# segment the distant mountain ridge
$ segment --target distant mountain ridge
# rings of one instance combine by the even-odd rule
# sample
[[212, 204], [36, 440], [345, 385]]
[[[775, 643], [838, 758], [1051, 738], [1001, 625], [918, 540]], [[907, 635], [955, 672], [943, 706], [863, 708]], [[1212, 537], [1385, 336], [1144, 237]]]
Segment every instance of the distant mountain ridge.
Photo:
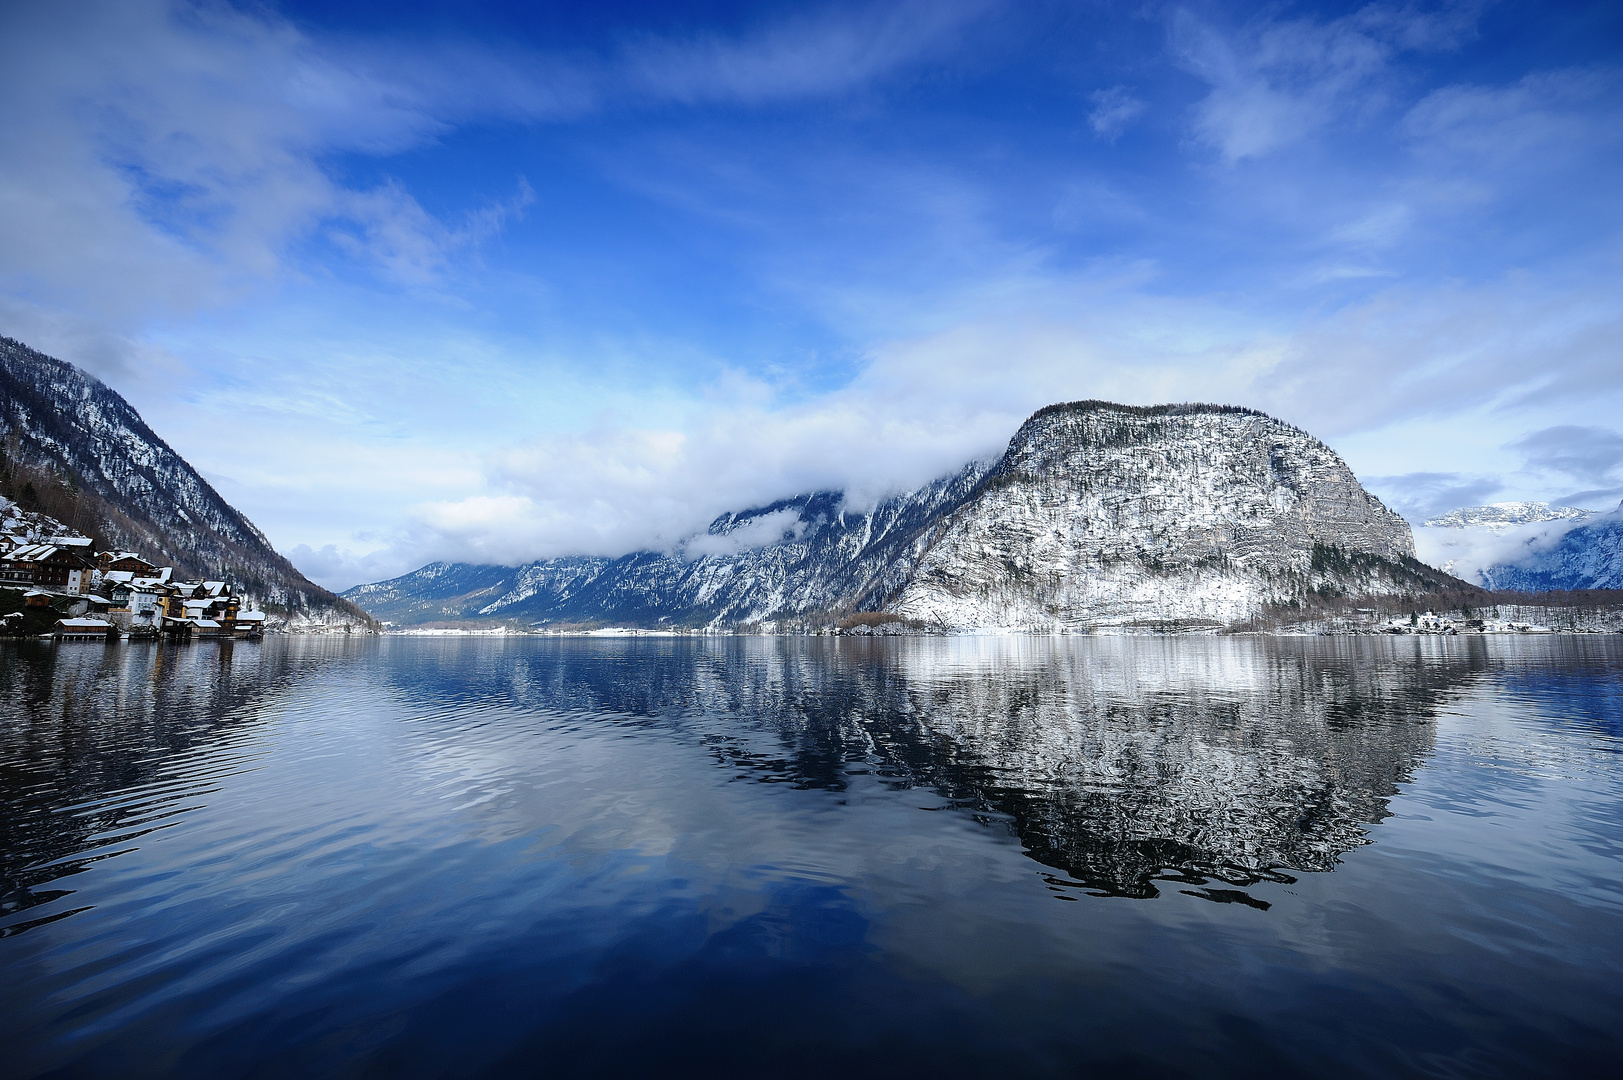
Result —
[[1443, 569], [1485, 589], [1519, 592], [1608, 589], [1623, 589], [1623, 504], [1609, 513], [1539, 502], [1511, 502], [1460, 508], [1427, 520], [1418, 535], [1426, 558]]
[[72, 365], [48, 356], [10, 338], [0, 337], [0, 437], [4, 442], [8, 470], [41, 478], [34, 491], [54, 517], [97, 539], [100, 546], [139, 551], [153, 561], [174, 566], [179, 577], [229, 579], [264, 606], [293, 613], [330, 613], [345, 619], [366, 620], [365, 612], [307, 580], [244, 515], [228, 504], [196, 470], [156, 435], [122, 396]]
[[1481, 527], [1499, 531], [1530, 524], [1569, 520], [1579, 521], [1594, 516], [1592, 511], [1566, 506], [1556, 506], [1543, 502], [1503, 502], [1488, 505], [1459, 508], [1424, 521], [1424, 526], [1436, 528], [1466, 528]]
[[1588, 515], [1580, 524], [1554, 537], [1531, 539], [1523, 555], [1486, 568], [1481, 573], [1482, 583], [1489, 588], [1522, 591], [1601, 589], [1623, 589], [1623, 503], [1605, 515]]
[[1051, 629], [1172, 623], [1220, 625], [1247, 618], [1272, 605], [1300, 602], [1310, 591], [1325, 595], [1391, 594], [1461, 584], [1415, 561], [1409, 525], [1364, 489], [1336, 453], [1306, 433], [1251, 409], [1199, 404], [1136, 407], [1086, 400], [1051, 406], [1028, 418], [997, 461], [978, 462], [861, 513], [848, 510], [840, 492], [816, 492], [717, 518], [706, 533], [675, 552], [549, 559], [516, 568], [437, 563], [393, 580], [356, 587], [343, 594], [381, 618], [399, 623], [516, 618], [547, 624], [575, 622], [652, 626], [722, 626], [788, 619], [822, 621], [866, 613], [889, 615], [944, 629]]

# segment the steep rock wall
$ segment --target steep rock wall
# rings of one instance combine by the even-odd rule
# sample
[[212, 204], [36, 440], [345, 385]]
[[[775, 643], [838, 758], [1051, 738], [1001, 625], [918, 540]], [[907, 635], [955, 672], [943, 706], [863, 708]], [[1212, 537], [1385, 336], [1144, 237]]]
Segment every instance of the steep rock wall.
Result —
[[1374, 565], [1339, 573], [1324, 565], [1324, 548], [1367, 555], [1399, 565], [1414, 555], [1409, 524], [1365, 491], [1334, 451], [1304, 432], [1257, 412], [1218, 406], [1126, 407], [1098, 401], [1045, 408], [1026, 422], [978, 493], [940, 522], [913, 574], [889, 607], [906, 616], [949, 627], [1071, 627], [1176, 621], [1228, 623], [1338, 575], [1337, 588], [1382, 591]]

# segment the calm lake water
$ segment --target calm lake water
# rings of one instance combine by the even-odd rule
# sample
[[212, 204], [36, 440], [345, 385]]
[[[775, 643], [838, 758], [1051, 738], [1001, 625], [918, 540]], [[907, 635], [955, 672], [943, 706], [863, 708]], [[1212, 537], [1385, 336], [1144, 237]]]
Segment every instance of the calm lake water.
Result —
[[10, 1076], [975, 1076], [1612, 1076], [1623, 1045], [1623, 641], [1598, 636], [1482, 639], [270, 639], [261, 644], [0, 644], [0, 1073]]

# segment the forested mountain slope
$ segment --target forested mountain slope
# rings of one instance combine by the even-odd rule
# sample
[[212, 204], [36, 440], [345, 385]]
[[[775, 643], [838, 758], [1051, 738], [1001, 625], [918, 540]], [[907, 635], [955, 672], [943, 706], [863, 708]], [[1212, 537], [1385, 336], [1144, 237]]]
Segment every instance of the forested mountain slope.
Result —
[[180, 577], [230, 580], [268, 608], [308, 614], [327, 613], [364, 620], [363, 611], [307, 580], [246, 517], [227, 503], [197, 471], [156, 435], [121, 396], [77, 367], [0, 336], [0, 445], [4, 446], [6, 494], [26, 504], [31, 499], [41, 509], [80, 532], [95, 537], [100, 547], [136, 550], [157, 563], [173, 565]]

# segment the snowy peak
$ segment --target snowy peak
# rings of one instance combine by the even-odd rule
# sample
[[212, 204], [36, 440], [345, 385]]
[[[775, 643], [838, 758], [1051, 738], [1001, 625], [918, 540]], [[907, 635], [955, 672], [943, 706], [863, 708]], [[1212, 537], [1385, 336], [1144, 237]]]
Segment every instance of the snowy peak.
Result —
[[1592, 517], [1594, 512], [1574, 507], [1554, 506], [1544, 502], [1502, 502], [1489, 505], [1459, 508], [1423, 522], [1426, 528], [1485, 528], [1498, 532], [1525, 525], [1568, 520], [1579, 521]]
[[1413, 541], [1408, 524], [1365, 491], [1334, 451], [1302, 431], [1248, 408], [1194, 404], [1142, 407], [1088, 401], [1045, 407], [1024, 424], [978, 494], [943, 522], [894, 606], [902, 615], [940, 626], [1035, 629], [1171, 623], [1227, 624], [1322, 587], [1341, 592], [1391, 591], [1412, 586]]

